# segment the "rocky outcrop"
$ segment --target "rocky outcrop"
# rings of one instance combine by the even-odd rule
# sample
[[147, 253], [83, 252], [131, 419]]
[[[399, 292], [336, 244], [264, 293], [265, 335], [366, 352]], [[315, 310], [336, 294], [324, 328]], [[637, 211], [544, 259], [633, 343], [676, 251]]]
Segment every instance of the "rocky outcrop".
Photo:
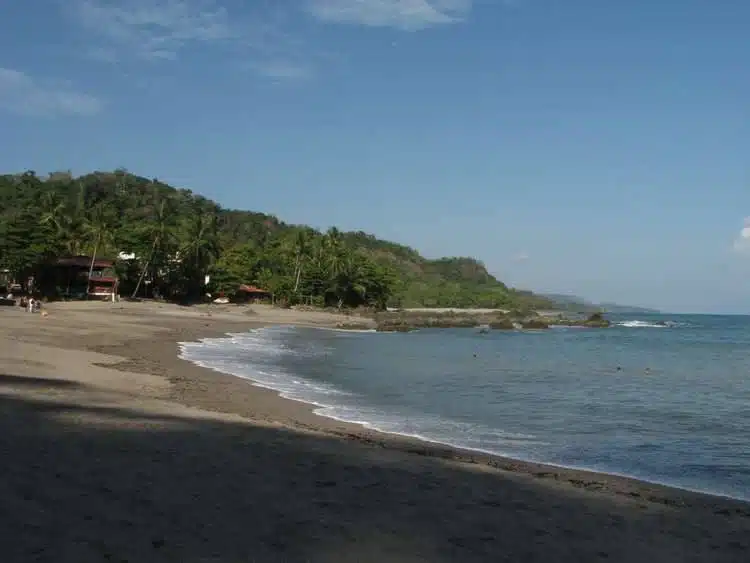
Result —
[[532, 317], [519, 321], [523, 329], [547, 329], [551, 326], [546, 320], [541, 317]]
[[607, 328], [611, 323], [599, 313], [594, 314], [587, 318], [566, 318], [562, 316], [552, 317], [515, 312], [505, 313], [499, 312], [489, 314], [485, 313], [459, 312], [439, 313], [399, 311], [375, 313], [374, 317], [378, 331], [405, 332], [426, 328], [473, 328], [486, 327], [482, 332], [487, 332], [486, 328], [497, 330], [541, 330], [548, 329], [551, 325], [572, 326], [579, 326], [591, 328]]
[[506, 318], [501, 318], [489, 323], [490, 329], [501, 330], [514, 330], [517, 325], [510, 317], [504, 317]]
[[549, 324], [561, 326], [574, 326], [590, 328], [607, 328], [611, 326], [611, 322], [600, 313], [595, 313], [585, 318], [568, 318], [561, 316], [548, 319]]
[[375, 315], [375, 319], [378, 331], [406, 332], [423, 328], [470, 328], [477, 327], [483, 324], [487, 324], [480, 316], [474, 315], [451, 313], [437, 313], [435, 314], [421, 313], [395, 312], [393, 313], [379, 313]]

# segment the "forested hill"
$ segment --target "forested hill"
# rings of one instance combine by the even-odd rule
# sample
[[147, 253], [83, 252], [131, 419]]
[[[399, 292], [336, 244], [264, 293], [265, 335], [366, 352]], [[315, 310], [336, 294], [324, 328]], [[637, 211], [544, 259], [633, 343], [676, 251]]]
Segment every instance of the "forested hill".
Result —
[[[115, 258], [122, 252], [136, 254], [136, 259], [117, 263], [123, 290], [135, 286], [138, 278], [144, 278], [167, 295], [177, 298], [196, 297], [206, 290], [230, 291], [240, 283], [254, 284], [270, 290], [288, 303], [303, 302], [322, 304], [421, 307], [473, 307], [556, 308], [552, 300], [508, 287], [488, 273], [482, 262], [465, 256], [427, 260], [411, 247], [379, 239], [363, 232], [340, 232], [334, 227], [323, 233], [306, 226], [286, 224], [275, 216], [256, 212], [224, 209], [218, 204], [187, 189], [177, 189], [162, 182], [118, 170], [75, 177], [68, 173], [55, 173], [43, 178], [32, 172], [0, 176], [0, 266], [20, 277], [34, 271], [39, 265], [61, 255], [93, 255]], [[210, 288], [203, 287], [205, 274], [211, 274]]]

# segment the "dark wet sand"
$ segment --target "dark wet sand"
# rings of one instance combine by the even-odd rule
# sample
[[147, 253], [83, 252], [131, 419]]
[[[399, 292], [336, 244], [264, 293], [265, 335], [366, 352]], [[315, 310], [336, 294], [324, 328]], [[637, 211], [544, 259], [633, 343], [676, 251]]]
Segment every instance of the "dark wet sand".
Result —
[[265, 310], [251, 316], [230, 310], [212, 314], [140, 304], [52, 306], [47, 318], [0, 310], [0, 448], [3, 470], [0, 486], [0, 562], [174, 561], [179, 562], [439, 562], [509, 561], [750, 562], [750, 505], [615, 477], [484, 456], [374, 432], [314, 415], [307, 405], [279, 398], [275, 393], [178, 359], [176, 342], [274, 323], [336, 324], [330, 317]]

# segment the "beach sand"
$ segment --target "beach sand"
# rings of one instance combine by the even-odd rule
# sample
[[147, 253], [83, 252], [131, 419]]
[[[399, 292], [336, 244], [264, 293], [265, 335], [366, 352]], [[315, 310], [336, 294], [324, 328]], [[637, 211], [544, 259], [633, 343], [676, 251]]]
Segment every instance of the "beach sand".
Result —
[[179, 359], [177, 342], [272, 324], [335, 325], [342, 320], [336, 315], [257, 308], [185, 308], [147, 303], [74, 303], [49, 305], [47, 318], [8, 307], [0, 307], [0, 500], [0, 562], [5, 563], [44, 561], [59, 563], [114, 562], [309, 562], [313, 563], [498, 562], [750, 562], [750, 504], [651, 485], [624, 478], [561, 469], [464, 452], [376, 432], [316, 416], [306, 404], [286, 400], [242, 380], [203, 369]]

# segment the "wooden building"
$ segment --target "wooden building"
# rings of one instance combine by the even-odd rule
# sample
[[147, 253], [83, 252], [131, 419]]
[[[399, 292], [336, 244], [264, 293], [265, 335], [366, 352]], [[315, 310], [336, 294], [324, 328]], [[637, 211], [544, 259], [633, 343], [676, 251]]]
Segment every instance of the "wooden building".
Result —
[[73, 299], [80, 299], [117, 300], [119, 280], [114, 269], [114, 261], [103, 259], [94, 260], [92, 269], [92, 258], [88, 256], [61, 257], [40, 267], [35, 278], [35, 286], [38, 292], [46, 296]]
[[272, 293], [268, 291], [252, 285], [241, 284], [238, 288], [233, 300], [236, 302], [240, 302], [249, 303], [266, 301], [270, 302], [274, 299]]

